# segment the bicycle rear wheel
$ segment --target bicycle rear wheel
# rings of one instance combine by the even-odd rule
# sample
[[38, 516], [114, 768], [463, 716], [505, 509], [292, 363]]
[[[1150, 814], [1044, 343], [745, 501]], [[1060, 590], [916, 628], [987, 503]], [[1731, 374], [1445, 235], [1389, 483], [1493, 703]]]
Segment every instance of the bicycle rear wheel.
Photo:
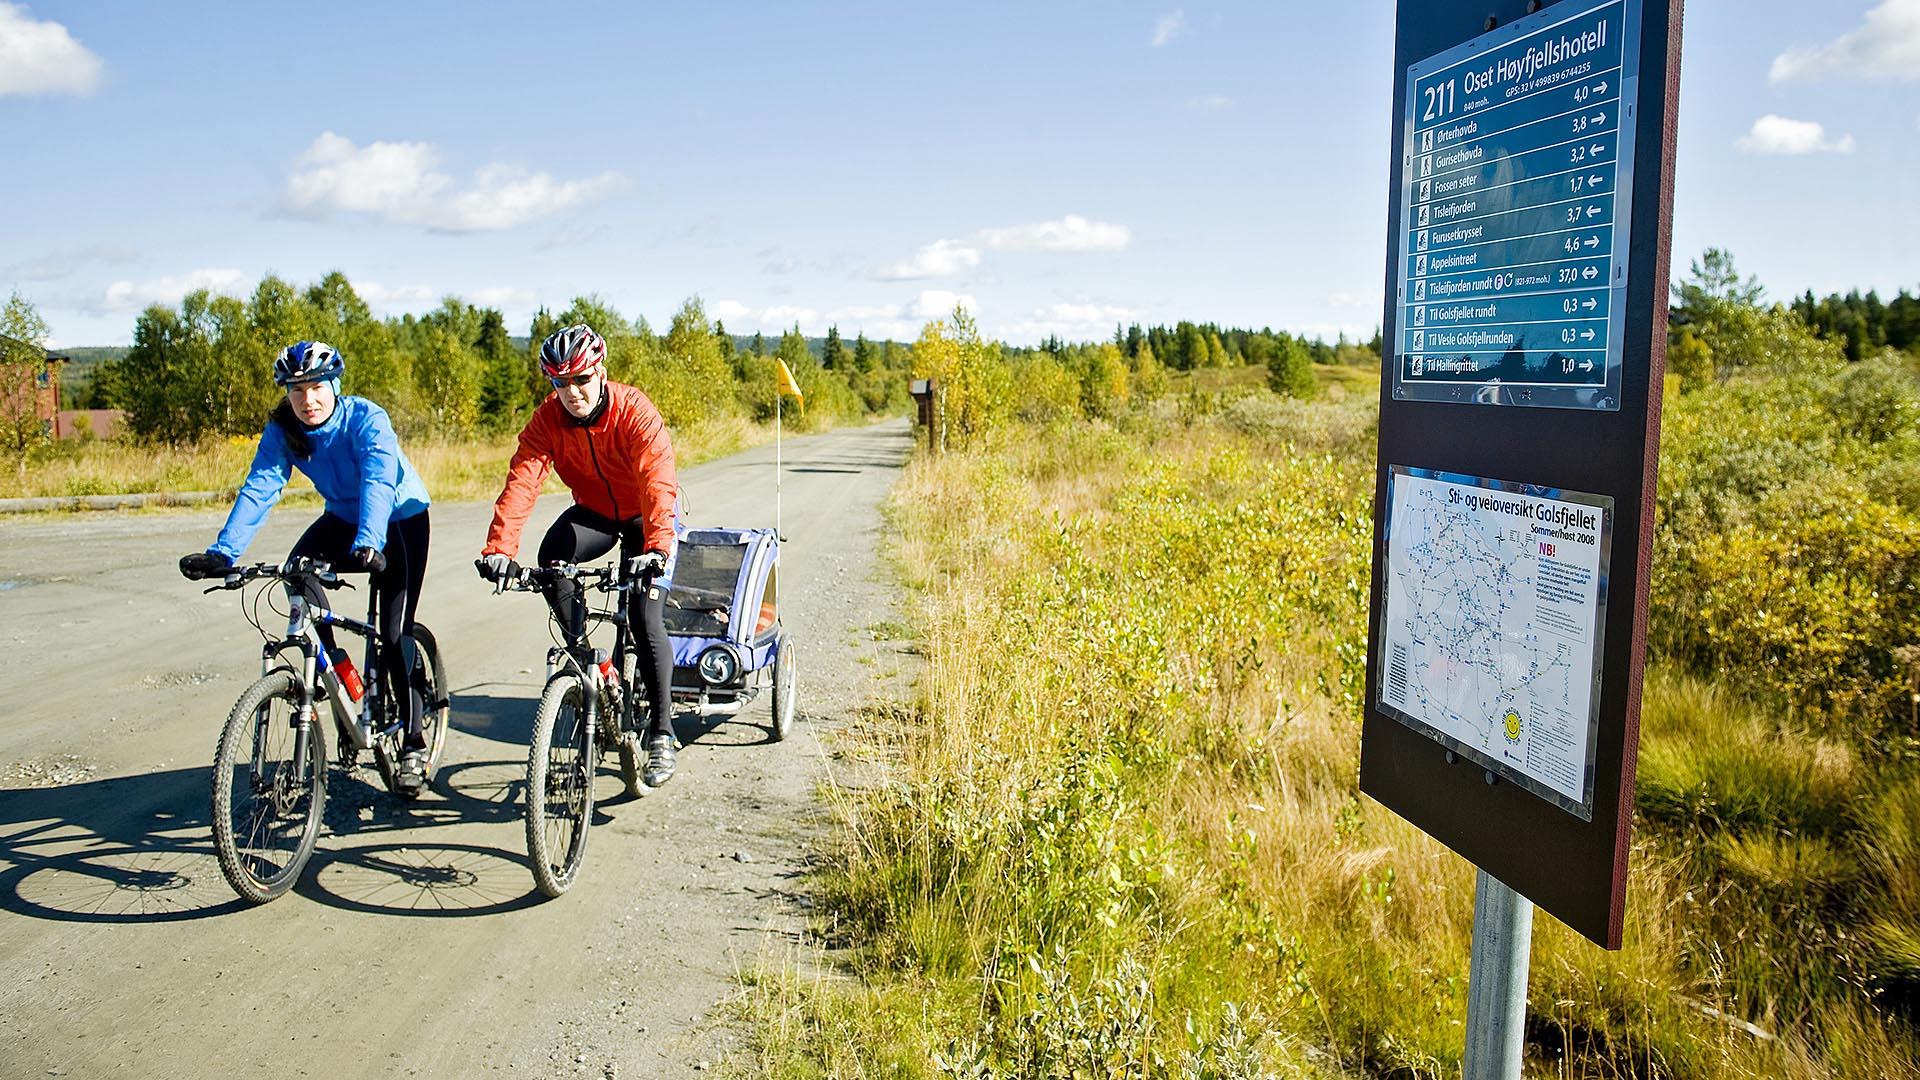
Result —
[[429, 783], [441, 760], [450, 724], [449, 689], [442, 656], [435, 636], [424, 624], [413, 623], [409, 633], [415, 642], [419, 668], [416, 675], [424, 697], [422, 725], [427, 757], [426, 770]]
[[636, 681], [638, 676], [636, 655], [632, 649], [622, 651], [620, 668], [621, 698], [620, 736], [616, 746], [625, 793], [632, 798], [641, 798], [648, 790], [642, 781], [643, 752], [640, 747], [644, 722], [640, 718], [645, 708], [639, 700], [643, 690]]
[[417, 691], [422, 695], [422, 734], [425, 744], [424, 780], [417, 789], [400, 784], [400, 765], [405, 743], [404, 730], [378, 739], [374, 747], [375, 762], [387, 791], [406, 801], [415, 801], [431, 784], [445, 745], [450, 716], [444, 667], [435, 637], [425, 625], [416, 623], [411, 625], [408, 636], [414, 641], [414, 669], [410, 681], [388, 681], [389, 692], [384, 699], [397, 718], [405, 713], [407, 694]]
[[594, 731], [588, 716], [587, 687], [577, 673], [567, 669], [549, 681], [540, 701], [531, 737], [527, 773], [526, 831], [530, 864], [538, 888], [551, 898], [561, 895], [574, 883], [583, 860], [593, 807]]
[[326, 791], [326, 752], [324, 731], [316, 716], [308, 722], [304, 761], [297, 752], [298, 729], [294, 722], [301, 696], [298, 676], [282, 669], [262, 677], [243, 693], [229, 714], [217, 746], [213, 774], [211, 818], [216, 851], [223, 874], [240, 897], [257, 905], [278, 897], [296, 881], [314, 850], [322, 823]]

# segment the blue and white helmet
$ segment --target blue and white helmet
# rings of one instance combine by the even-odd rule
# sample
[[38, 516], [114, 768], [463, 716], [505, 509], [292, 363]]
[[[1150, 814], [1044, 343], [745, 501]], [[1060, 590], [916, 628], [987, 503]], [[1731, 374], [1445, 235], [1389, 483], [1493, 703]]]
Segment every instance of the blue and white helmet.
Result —
[[327, 343], [315, 341], [300, 341], [286, 348], [275, 362], [273, 376], [276, 384], [282, 386], [298, 382], [337, 380], [344, 372], [344, 360], [340, 353]]

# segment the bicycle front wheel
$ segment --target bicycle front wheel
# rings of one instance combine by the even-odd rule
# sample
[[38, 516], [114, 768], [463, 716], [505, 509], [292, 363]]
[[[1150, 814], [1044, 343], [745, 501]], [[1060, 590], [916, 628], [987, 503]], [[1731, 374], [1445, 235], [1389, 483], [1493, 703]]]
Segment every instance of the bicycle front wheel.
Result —
[[588, 688], [575, 672], [568, 670], [550, 679], [540, 701], [532, 733], [527, 770], [526, 831], [530, 864], [538, 888], [551, 898], [561, 895], [574, 883], [583, 860], [593, 807], [594, 733], [588, 714]]
[[259, 905], [278, 897], [296, 881], [314, 850], [322, 823], [326, 791], [326, 753], [324, 731], [316, 716], [308, 720], [305, 748], [299, 745], [298, 711], [301, 694], [297, 675], [282, 669], [262, 677], [244, 692], [229, 714], [218, 743], [213, 772], [211, 819], [218, 862], [229, 884], [245, 900]]

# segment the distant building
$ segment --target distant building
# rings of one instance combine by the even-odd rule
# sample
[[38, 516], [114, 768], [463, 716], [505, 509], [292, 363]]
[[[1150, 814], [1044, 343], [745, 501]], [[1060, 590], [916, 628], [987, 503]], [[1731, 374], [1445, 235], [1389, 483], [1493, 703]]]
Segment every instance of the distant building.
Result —
[[[26, 365], [17, 370], [9, 366], [1, 377], [8, 383], [0, 386], [0, 401], [7, 415], [24, 417], [27, 413], [28, 398], [31, 397], [31, 415], [40, 421], [45, 435], [55, 437], [58, 433], [60, 411], [60, 382], [61, 366], [71, 361], [69, 356], [42, 349], [44, 360], [41, 365]], [[9, 338], [0, 338], [11, 353], [15, 348], [33, 348], [23, 342]]]
[[[29, 366], [23, 375], [16, 375], [10, 366], [0, 373], [0, 416], [26, 418], [28, 394], [32, 397], [31, 417], [38, 421], [43, 435], [52, 438], [69, 438], [88, 434], [97, 438], [108, 438], [120, 433], [124, 415], [121, 409], [62, 409], [62, 369], [72, 358], [60, 353], [43, 350], [44, 362], [38, 366]], [[0, 336], [0, 341], [10, 346], [22, 345], [17, 340]]]

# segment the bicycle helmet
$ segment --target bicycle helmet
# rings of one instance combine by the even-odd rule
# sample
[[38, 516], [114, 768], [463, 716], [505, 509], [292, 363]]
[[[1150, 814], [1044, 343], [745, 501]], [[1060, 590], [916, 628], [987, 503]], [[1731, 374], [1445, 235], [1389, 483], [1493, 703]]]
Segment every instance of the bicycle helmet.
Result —
[[275, 362], [273, 375], [276, 385], [285, 386], [298, 382], [338, 380], [344, 371], [344, 357], [328, 343], [313, 341], [300, 341], [286, 348]]
[[542, 344], [540, 362], [541, 371], [549, 378], [562, 378], [586, 372], [605, 361], [607, 350], [605, 340], [588, 325], [582, 323], [568, 326], [549, 335]]

